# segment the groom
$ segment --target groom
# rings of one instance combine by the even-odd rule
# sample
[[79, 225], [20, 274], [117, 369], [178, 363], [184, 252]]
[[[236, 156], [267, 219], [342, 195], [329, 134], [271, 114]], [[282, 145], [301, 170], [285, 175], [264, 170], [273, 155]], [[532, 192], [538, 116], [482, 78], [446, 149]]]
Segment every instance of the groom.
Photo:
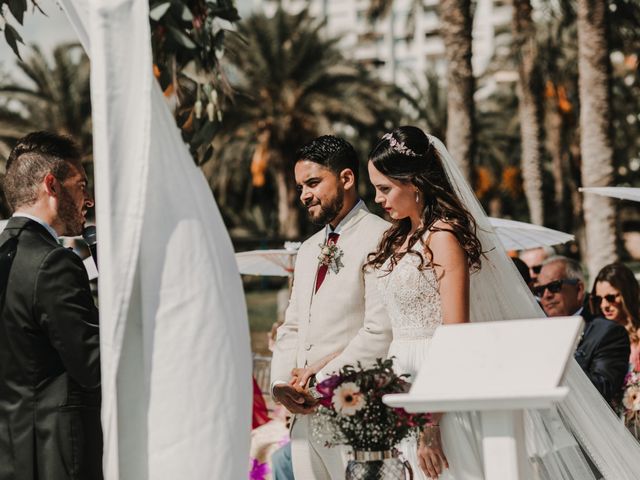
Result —
[[[291, 430], [293, 467], [296, 479], [317, 480], [344, 478], [345, 466], [341, 448], [328, 448], [311, 434], [310, 421], [316, 402], [303, 385], [292, 381], [293, 369], [307, 368], [316, 373], [310, 384], [321, 381], [347, 364], [371, 363], [377, 358], [385, 358], [391, 338], [391, 330], [385, 309], [376, 286], [375, 272], [362, 269], [370, 252], [374, 251], [388, 223], [369, 212], [357, 193], [358, 159], [353, 147], [341, 138], [323, 135], [298, 151], [295, 169], [295, 178], [300, 197], [312, 222], [325, 227], [303, 243], [297, 255], [292, 293], [283, 326], [279, 327], [272, 362], [271, 376], [273, 396], [296, 415]], [[333, 358], [321, 368], [328, 358]]]

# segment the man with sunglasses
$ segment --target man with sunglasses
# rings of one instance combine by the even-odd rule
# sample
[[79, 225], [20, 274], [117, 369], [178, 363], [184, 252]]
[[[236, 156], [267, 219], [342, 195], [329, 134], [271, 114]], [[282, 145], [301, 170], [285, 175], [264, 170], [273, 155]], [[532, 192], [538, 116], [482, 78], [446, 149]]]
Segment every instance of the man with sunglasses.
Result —
[[533, 284], [535, 284], [542, 268], [542, 265], [545, 260], [555, 255], [555, 250], [549, 246], [548, 246], [524, 250], [520, 252], [519, 258], [529, 267], [529, 275]]
[[624, 327], [602, 317], [593, 317], [585, 306], [585, 281], [581, 265], [577, 261], [561, 256], [555, 256], [544, 261], [536, 285], [532, 288], [534, 295], [539, 298], [542, 308], [549, 317], [580, 315], [584, 317], [586, 323], [583, 335], [574, 355], [576, 360], [602, 396], [610, 403], [618, 399], [622, 391], [622, 385], [627, 372], [630, 350], [629, 337]]

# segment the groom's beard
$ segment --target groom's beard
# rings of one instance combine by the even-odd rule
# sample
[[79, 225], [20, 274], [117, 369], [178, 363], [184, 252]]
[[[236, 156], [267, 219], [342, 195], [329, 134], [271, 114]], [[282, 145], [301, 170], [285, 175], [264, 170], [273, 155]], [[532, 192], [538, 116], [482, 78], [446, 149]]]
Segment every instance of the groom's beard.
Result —
[[311, 222], [317, 225], [325, 225], [330, 223], [339, 213], [342, 209], [344, 204], [344, 190], [340, 189], [336, 194], [336, 196], [325, 204], [320, 203], [320, 212], [314, 216], [307, 209], [307, 212]]

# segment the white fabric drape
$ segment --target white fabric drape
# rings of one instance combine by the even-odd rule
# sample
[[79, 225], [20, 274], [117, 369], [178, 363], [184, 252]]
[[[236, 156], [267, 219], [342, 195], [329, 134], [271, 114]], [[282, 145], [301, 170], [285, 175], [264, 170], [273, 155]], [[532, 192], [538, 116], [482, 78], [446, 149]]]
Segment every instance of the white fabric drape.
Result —
[[246, 308], [231, 242], [205, 179], [193, 163], [153, 75], [147, 0], [59, 0], [91, 59], [91, 86], [93, 117], [96, 205], [99, 251], [101, 337], [105, 479], [111, 480], [247, 478], [251, 405], [251, 364]]

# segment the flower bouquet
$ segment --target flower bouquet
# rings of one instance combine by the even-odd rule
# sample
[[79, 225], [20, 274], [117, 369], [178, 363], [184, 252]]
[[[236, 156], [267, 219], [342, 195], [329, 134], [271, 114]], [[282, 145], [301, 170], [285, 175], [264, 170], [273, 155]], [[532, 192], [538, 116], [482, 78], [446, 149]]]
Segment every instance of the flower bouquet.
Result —
[[[319, 401], [317, 412], [312, 421], [313, 435], [328, 446], [345, 445], [351, 447], [353, 457], [347, 468], [347, 479], [358, 478], [376, 479], [381, 478], [405, 478], [404, 473], [405, 464], [398, 457], [398, 453], [395, 447], [403, 440], [409, 437], [417, 437], [422, 429], [429, 421], [429, 416], [424, 414], [411, 414], [400, 408], [392, 408], [382, 403], [382, 397], [387, 394], [408, 392], [410, 385], [406, 380], [409, 375], [398, 375], [393, 370], [393, 363], [391, 359], [383, 360], [378, 359], [372, 368], [364, 368], [358, 363], [357, 368], [349, 365], [342, 368], [338, 374], [330, 377], [316, 385]], [[390, 471], [399, 473], [389, 476]]]
[[636, 438], [640, 440], [640, 372], [634, 371], [630, 371], [625, 378], [624, 388], [624, 392], [622, 401], [624, 420], [627, 427]]

